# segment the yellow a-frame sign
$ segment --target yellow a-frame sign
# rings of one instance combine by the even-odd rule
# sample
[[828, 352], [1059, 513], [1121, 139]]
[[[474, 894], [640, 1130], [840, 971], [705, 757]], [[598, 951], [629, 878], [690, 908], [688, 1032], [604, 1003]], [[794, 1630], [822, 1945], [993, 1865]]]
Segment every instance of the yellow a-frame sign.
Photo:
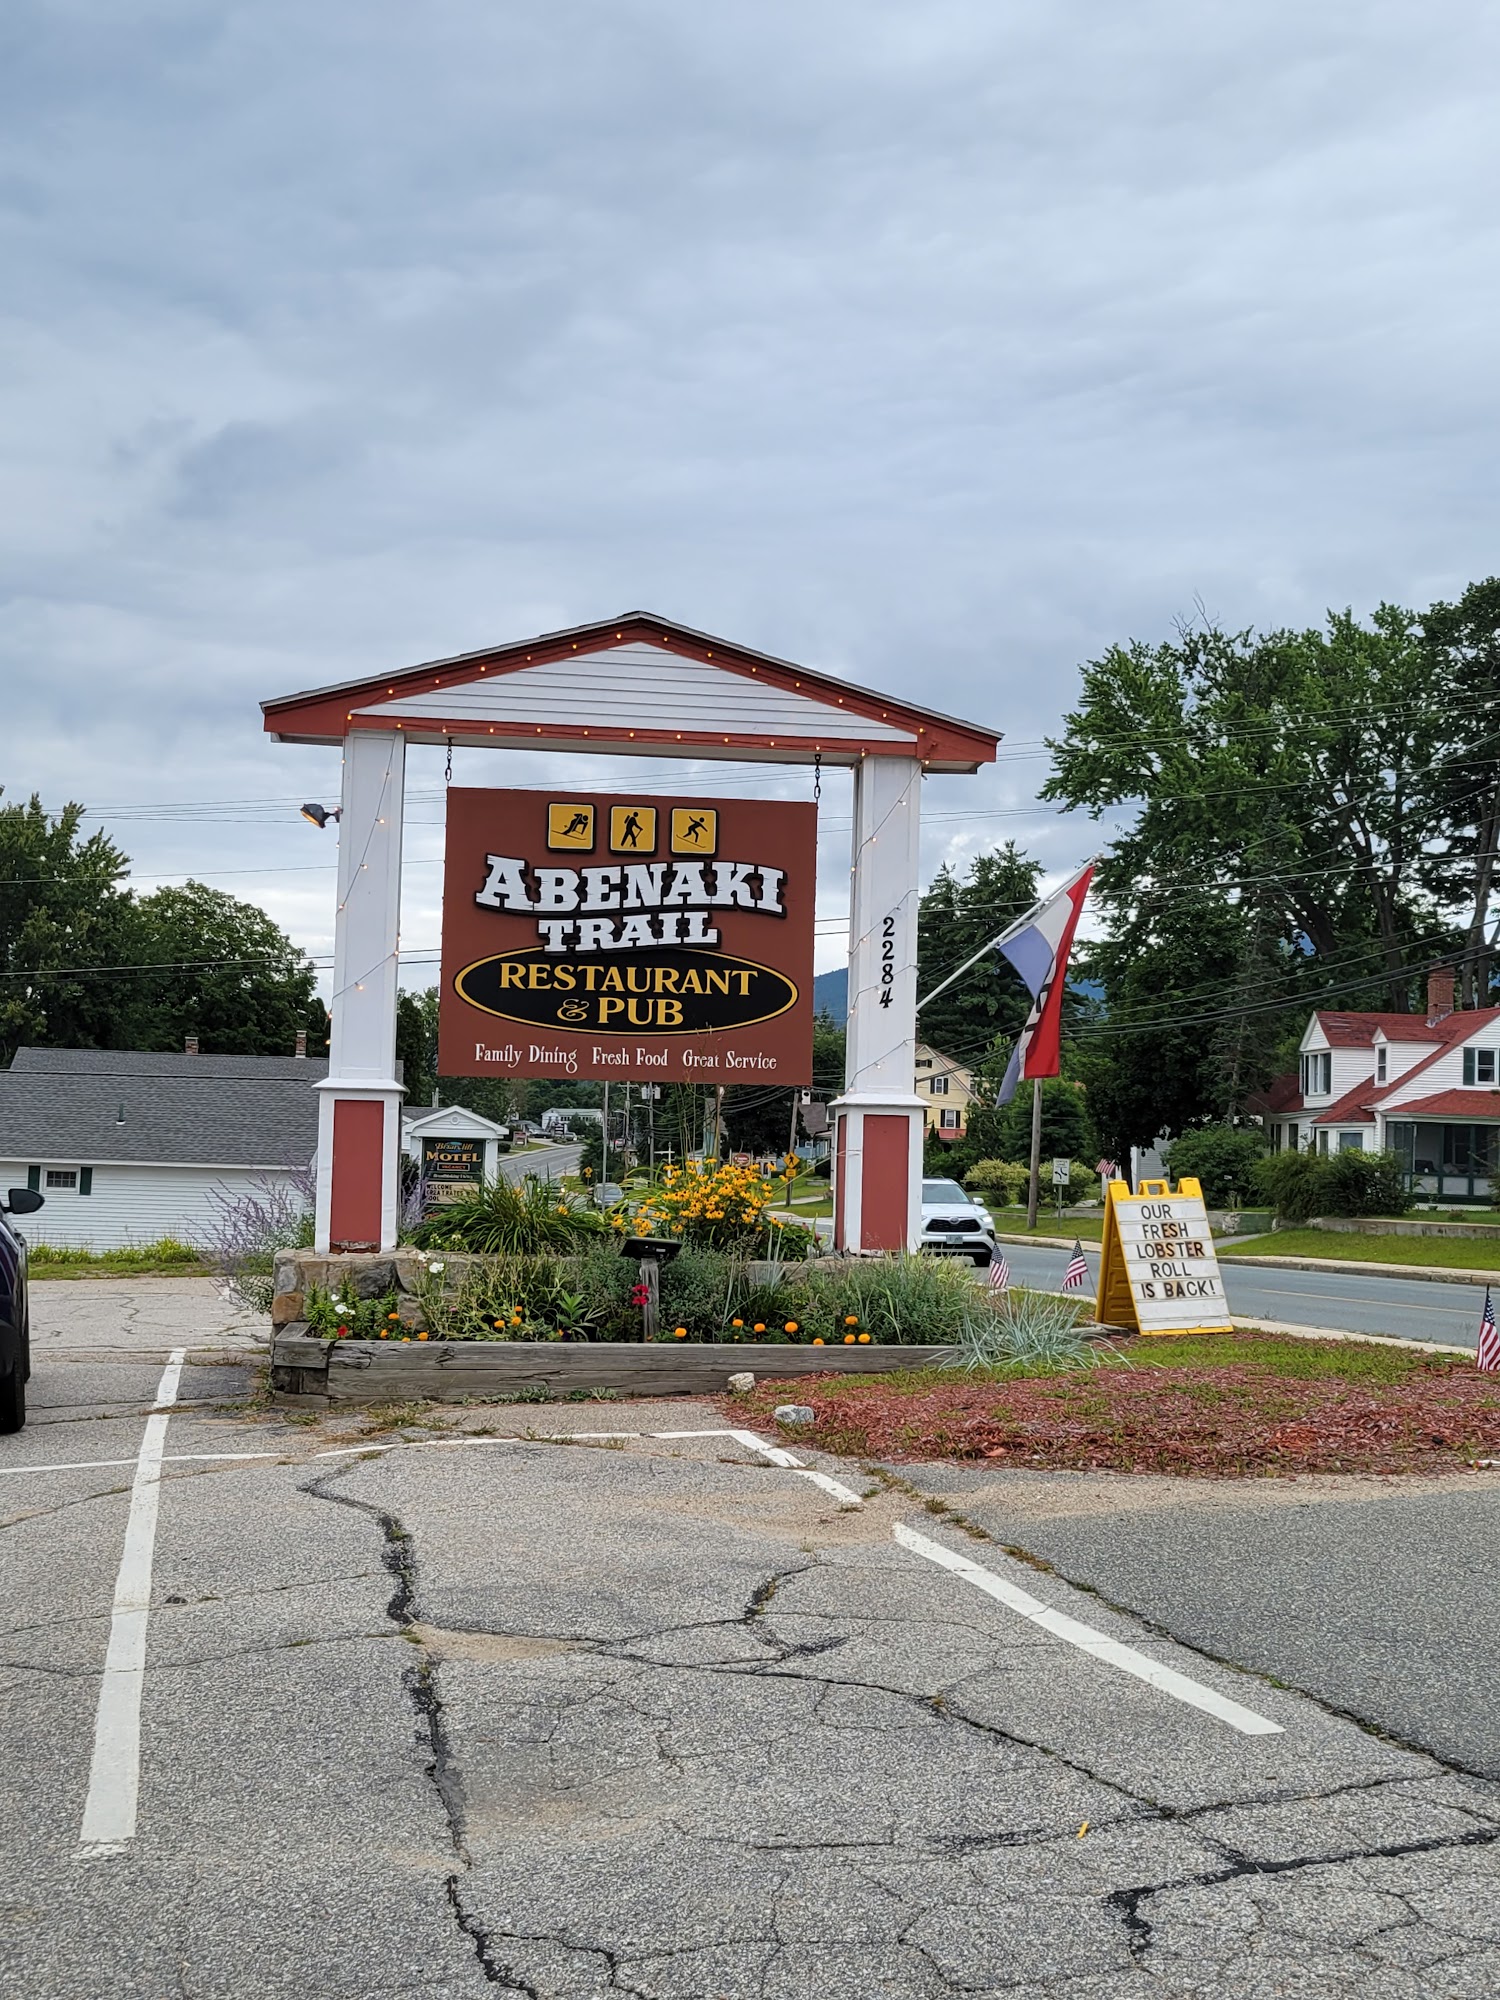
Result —
[[1231, 1331], [1224, 1290], [1199, 1181], [1183, 1176], [1174, 1195], [1166, 1181], [1143, 1180], [1133, 1197], [1126, 1181], [1108, 1184], [1096, 1310], [1099, 1323], [1131, 1327], [1145, 1336]]

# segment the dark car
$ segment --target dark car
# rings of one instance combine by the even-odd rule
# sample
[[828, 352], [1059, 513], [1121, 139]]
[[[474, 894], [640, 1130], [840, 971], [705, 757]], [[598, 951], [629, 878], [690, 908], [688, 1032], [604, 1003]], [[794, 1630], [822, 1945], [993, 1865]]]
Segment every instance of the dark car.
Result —
[[43, 1206], [44, 1196], [32, 1189], [12, 1188], [0, 1208], [0, 1433], [15, 1433], [24, 1427], [26, 1413], [25, 1386], [30, 1373], [29, 1324], [27, 1302], [27, 1257], [25, 1241], [13, 1227], [13, 1217], [34, 1213]]

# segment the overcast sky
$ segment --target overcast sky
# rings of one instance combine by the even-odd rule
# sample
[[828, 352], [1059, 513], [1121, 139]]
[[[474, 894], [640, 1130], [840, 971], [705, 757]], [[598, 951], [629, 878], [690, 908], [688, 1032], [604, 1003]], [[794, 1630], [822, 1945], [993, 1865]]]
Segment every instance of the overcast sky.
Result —
[[[1498, 14], [1478, 0], [1013, 5], [1011, 0], [490, 0], [244, 0], [11, 0], [0, 46], [0, 406], [4, 417], [0, 784], [99, 807], [147, 885], [189, 873], [262, 903], [315, 953], [331, 943], [332, 841], [295, 817], [296, 802], [336, 791], [335, 753], [271, 745], [260, 733], [260, 698], [641, 607], [1005, 730], [1008, 753], [992, 772], [929, 785], [928, 869], [1013, 833], [1056, 871], [1088, 854], [1096, 832], [1033, 805], [1080, 663], [1117, 638], [1162, 636], [1200, 600], [1228, 624], [1314, 622], [1328, 605], [1424, 604], [1500, 567], [1495, 544]], [[415, 751], [405, 941], [437, 942], [438, 753]], [[462, 782], [550, 780], [541, 758], [459, 754]], [[820, 964], [838, 957], [835, 850]], [[824, 794], [833, 845], [848, 817], [843, 778]]]

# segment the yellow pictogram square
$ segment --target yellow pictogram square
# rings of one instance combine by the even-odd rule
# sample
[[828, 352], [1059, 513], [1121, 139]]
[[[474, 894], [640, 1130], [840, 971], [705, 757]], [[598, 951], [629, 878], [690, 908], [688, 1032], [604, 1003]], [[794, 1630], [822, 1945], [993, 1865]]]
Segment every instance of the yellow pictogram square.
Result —
[[657, 837], [657, 813], [654, 807], [635, 805], [615, 805], [610, 808], [610, 852], [647, 855], [655, 852]]
[[592, 805], [567, 802], [561, 803], [553, 802], [548, 805], [547, 830], [547, 844], [550, 851], [590, 851], [595, 843], [595, 809]]
[[714, 856], [717, 845], [717, 811], [709, 808], [673, 808], [671, 812], [671, 850], [674, 854]]

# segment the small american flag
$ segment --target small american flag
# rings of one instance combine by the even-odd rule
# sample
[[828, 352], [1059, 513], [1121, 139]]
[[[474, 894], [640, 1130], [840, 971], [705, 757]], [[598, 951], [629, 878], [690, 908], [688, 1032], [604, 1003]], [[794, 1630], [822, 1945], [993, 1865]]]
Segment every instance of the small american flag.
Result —
[[1004, 1290], [1010, 1287], [1010, 1267], [1003, 1251], [997, 1251], [992, 1257], [989, 1267], [988, 1284], [992, 1290]]
[[1063, 1291], [1077, 1291], [1085, 1288], [1088, 1281], [1088, 1269], [1080, 1240], [1076, 1239], [1064, 1276]]
[[1476, 1363], [1479, 1370], [1487, 1372], [1500, 1372], [1500, 1335], [1497, 1331], [1496, 1318], [1489, 1287], [1487, 1287], [1477, 1346]]

